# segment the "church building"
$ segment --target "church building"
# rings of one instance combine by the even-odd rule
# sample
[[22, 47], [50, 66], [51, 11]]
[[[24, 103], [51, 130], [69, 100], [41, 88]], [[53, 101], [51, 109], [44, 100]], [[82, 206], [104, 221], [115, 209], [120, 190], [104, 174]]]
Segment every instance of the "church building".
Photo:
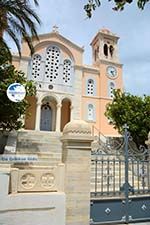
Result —
[[37, 89], [37, 96], [27, 97], [30, 104], [25, 120], [25, 129], [30, 130], [53, 132], [62, 132], [65, 124], [72, 120], [76, 120], [81, 119], [89, 123], [96, 131], [108, 136], [115, 136], [118, 134], [109, 123], [109, 121], [104, 115], [107, 103], [111, 102], [113, 97], [113, 89], [123, 89], [122, 72], [122, 65], [120, 62], [118, 54], [118, 43], [119, 37], [114, 34], [110, 31], [106, 29], [100, 29], [91, 42], [92, 52], [92, 61], [91, 65], [84, 65], [83, 60], [84, 49], [66, 38], [59, 33], [57, 27], [54, 27], [51, 33], [39, 35], [39, 40], [33, 40], [35, 51], [34, 55], [30, 57], [30, 51], [26, 43], [22, 41], [22, 56], [21, 60], [17, 55], [13, 55], [13, 63], [18, 70], [22, 70], [26, 75], [29, 80], [35, 81]]

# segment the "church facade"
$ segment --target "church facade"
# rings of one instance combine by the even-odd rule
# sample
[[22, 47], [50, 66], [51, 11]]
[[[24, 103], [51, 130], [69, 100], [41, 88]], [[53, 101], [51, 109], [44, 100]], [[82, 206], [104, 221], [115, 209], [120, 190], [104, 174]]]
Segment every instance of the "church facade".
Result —
[[92, 65], [83, 65], [83, 57], [84, 49], [80, 47], [61, 35], [55, 28], [51, 33], [39, 35], [39, 40], [33, 40], [33, 44], [35, 48], [35, 53], [31, 58], [29, 49], [26, 43], [22, 41], [22, 56], [21, 60], [17, 55], [13, 55], [13, 63], [18, 70], [22, 70], [26, 75], [29, 80], [35, 81], [37, 89], [37, 93], [36, 96], [28, 97], [30, 105], [25, 118], [25, 129], [30, 130], [53, 132], [60, 132], [64, 129], [65, 124], [72, 120], [81, 119], [89, 123], [96, 131], [108, 136], [115, 136], [118, 134], [109, 123], [109, 121], [104, 115], [106, 107], [106, 104], [112, 101], [113, 95], [112, 90], [118, 88], [123, 89], [122, 72], [122, 65], [119, 60], [118, 51], [118, 37], [110, 31], [106, 29], [102, 29], [96, 34], [91, 43], [92, 51]]

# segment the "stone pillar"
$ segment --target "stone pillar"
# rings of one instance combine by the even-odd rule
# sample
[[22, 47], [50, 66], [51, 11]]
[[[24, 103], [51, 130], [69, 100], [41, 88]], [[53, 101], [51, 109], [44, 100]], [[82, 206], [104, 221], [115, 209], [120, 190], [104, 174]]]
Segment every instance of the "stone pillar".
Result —
[[70, 122], [64, 127], [62, 139], [61, 140], [63, 144], [63, 151], [62, 160], [65, 165], [65, 183], [66, 205], [66, 225], [89, 225], [90, 217], [90, 176], [91, 154], [91, 143], [93, 140], [91, 134], [91, 129], [89, 125], [85, 122], [80, 120], [75, 120]]
[[40, 129], [40, 123], [41, 109], [41, 102], [39, 102], [37, 103], [36, 114], [36, 119], [35, 126], [35, 130], [39, 131]]
[[56, 131], [59, 132], [60, 132], [61, 120], [61, 109], [62, 105], [61, 104], [57, 104], [57, 108], [56, 121]]
[[72, 104], [70, 107], [70, 121], [74, 120], [73, 119], [73, 114], [74, 106]]

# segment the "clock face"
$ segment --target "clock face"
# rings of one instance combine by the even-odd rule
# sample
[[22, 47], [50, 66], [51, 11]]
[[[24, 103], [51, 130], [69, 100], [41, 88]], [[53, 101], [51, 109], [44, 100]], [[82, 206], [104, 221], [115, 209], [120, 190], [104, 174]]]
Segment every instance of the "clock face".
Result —
[[117, 76], [117, 72], [116, 68], [112, 66], [108, 66], [107, 69], [107, 73], [110, 78], [115, 78]]

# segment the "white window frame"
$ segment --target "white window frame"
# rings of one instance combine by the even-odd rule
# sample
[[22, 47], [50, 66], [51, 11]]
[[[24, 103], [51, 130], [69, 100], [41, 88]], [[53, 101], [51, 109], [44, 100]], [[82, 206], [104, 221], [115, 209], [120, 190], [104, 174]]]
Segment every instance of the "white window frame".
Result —
[[[89, 96], [96, 96], [96, 81], [93, 77], [89, 77], [87, 78], [86, 79], [86, 95]], [[92, 93], [88, 93], [88, 85], [90, 80], [94, 81], [93, 82], [93, 93], [91, 94]]]
[[[42, 57], [40, 54], [36, 53], [32, 56], [31, 62], [30, 60], [29, 65], [30, 68], [31, 66], [30, 76], [31, 80], [37, 81], [41, 81], [42, 77], [41, 79], [41, 71]], [[35, 56], [39, 56], [40, 58], [39, 72], [37, 73], [39, 74], [36, 78], [32, 75], [33, 71], [33, 67], [34, 59]]]
[[[86, 120], [90, 122], [95, 122], [96, 120], [96, 114], [95, 105], [92, 103], [88, 103], [86, 109]], [[89, 112], [89, 107], [92, 106], [93, 107], [93, 111], [92, 114], [93, 114], [91, 118], [90, 119]]]
[[[70, 85], [68, 86], [72, 85], [73, 77], [73, 63], [71, 59], [69, 58], [67, 58], [63, 60], [63, 69], [62, 80], [64, 81], [62, 81], [64, 85]], [[65, 61], [70, 61], [70, 76], [68, 81], [66, 82], [65, 76], [64, 73], [64, 65]]]

